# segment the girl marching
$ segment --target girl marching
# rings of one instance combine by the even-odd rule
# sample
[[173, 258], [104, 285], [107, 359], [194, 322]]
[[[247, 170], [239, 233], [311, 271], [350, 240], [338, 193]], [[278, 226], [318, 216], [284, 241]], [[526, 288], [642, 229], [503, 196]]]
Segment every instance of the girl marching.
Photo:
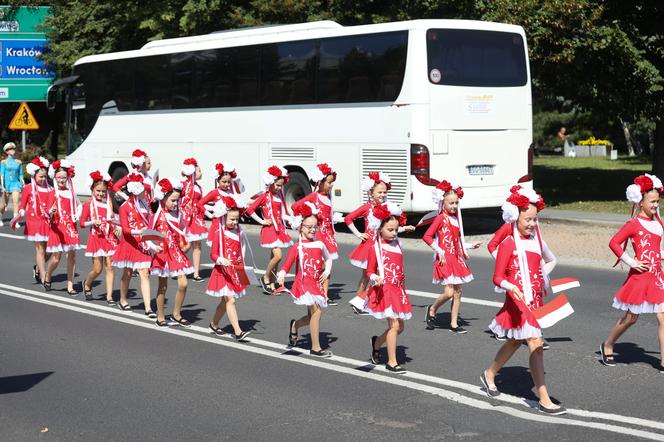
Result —
[[[338, 257], [338, 246], [335, 237], [334, 224], [343, 221], [343, 216], [338, 212], [333, 212], [332, 203], [332, 190], [338, 174], [326, 164], [322, 163], [317, 165], [310, 174], [313, 192], [291, 205], [293, 211], [300, 210], [305, 203], [311, 203], [318, 209], [318, 215], [317, 213], [319, 227], [316, 233], [316, 239], [322, 241], [330, 256], [335, 261]], [[330, 279], [328, 278], [324, 283], [324, 290], [328, 305], [336, 305], [336, 301], [329, 298], [328, 293]]]
[[385, 332], [379, 336], [371, 336], [371, 362], [378, 365], [380, 361], [380, 350], [383, 345], [387, 346], [388, 359], [385, 367], [387, 371], [398, 374], [403, 374], [407, 371], [398, 363], [396, 355], [397, 337], [404, 331], [404, 321], [410, 319], [412, 315], [412, 307], [406, 291], [402, 250], [398, 238], [399, 227], [405, 225], [406, 219], [397, 205], [392, 203], [373, 207], [367, 217], [367, 228], [378, 232], [378, 236], [374, 242], [368, 256], [368, 261], [366, 271], [366, 277], [371, 285], [364, 309], [371, 315], [379, 319], [386, 319], [388, 326]]
[[135, 173], [128, 174], [126, 187], [131, 196], [119, 209], [119, 215], [122, 232], [120, 242], [112, 258], [112, 265], [123, 270], [121, 279], [119, 308], [126, 311], [131, 310], [127, 300], [128, 289], [134, 269], [138, 272], [140, 280], [140, 288], [144, 303], [145, 315], [151, 319], [156, 319], [156, 314], [152, 311], [150, 301], [150, 286], [149, 271], [152, 260], [151, 252], [159, 249], [150, 241], [143, 241], [142, 235], [151, 225], [151, 213], [145, 198], [145, 188], [142, 175]]
[[156, 325], [161, 327], [169, 325], [165, 318], [165, 298], [169, 278], [177, 278], [177, 291], [171, 319], [179, 325], [187, 327], [191, 324], [182, 317], [181, 310], [187, 292], [187, 275], [191, 274], [194, 270], [186, 254], [190, 246], [186, 240], [185, 227], [186, 225], [178, 205], [181, 188], [179, 182], [171, 181], [164, 178], [157, 182], [153, 192], [155, 200], [159, 202], [158, 210], [153, 217], [153, 229], [162, 235], [157, 244], [150, 268], [151, 274], [158, 276], [159, 282], [156, 299], [157, 309]]
[[291, 248], [278, 275], [277, 280], [279, 285], [284, 286], [285, 276], [295, 262], [297, 269], [293, 284], [290, 290], [295, 304], [307, 306], [307, 314], [297, 320], [291, 319], [289, 326], [289, 347], [296, 346], [298, 338], [298, 330], [302, 327], [309, 326], [311, 339], [311, 345], [310, 354], [317, 357], [328, 358], [332, 356], [331, 352], [320, 347], [320, 321], [323, 308], [328, 307], [323, 284], [330, 274], [332, 265], [332, 259], [324, 243], [315, 239], [318, 223], [318, 210], [312, 203], [305, 203], [298, 208], [293, 219], [293, 227], [299, 230], [300, 237], [296, 245]]
[[181, 173], [185, 178], [182, 185], [181, 210], [184, 217], [185, 225], [186, 240], [191, 244], [193, 265], [194, 270], [192, 279], [197, 282], [204, 281], [200, 274], [201, 250], [201, 241], [207, 237], [207, 229], [204, 218], [204, 209], [201, 209], [198, 204], [202, 197], [202, 190], [198, 182], [202, 176], [201, 170], [195, 158], [189, 158], [184, 161]]
[[[367, 268], [368, 257], [372, 249], [374, 240], [376, 236], [376, 232], [368, 228], [368, 218], [369, 214], [373, 208], [386, 202], [387, 198], [387, 194], [391, 187], [391, 181], [389, 175], [383, 172], [372, 172], [362, 179], [362, 190], [368, 194], [368, 202], [364, 204], [346, 216], [344, 220], [347, 226], [352, 233], [362, 241], [351, 253], [349, 257], [351, 264], [362, 269], [361, 276], [357, 288], [357, 295], [350, 302], [354, 312], [361, 315], [367, 313], [362, 310], [366, 300], [366, 293], [368, 282], [365, 271], [363, 270]], [[363, 218], [365, 226], [364, 233], [360, 233], [354, 224], [354, 219]], [[412, 226], [400, 226], [399, 231], [412, 231], [416, 228]]]
[[226, 333], [218, 326], [221, 319], [226, 313], [233, 329], [233, 337], [239, 342], [249, 335], [251, 331], [243, 331], [240, 327], [235, 303], [237, 299], [245, 295], [245, 291], [249, 281], [241, 276], [244, 266], [244, 244], [248, 244], [244, 233], [240, 227], [239, 222], [242, 210], [247, 205], [237, 196], [223, 196], [214, 207], [214, 215], [220, 219], [220, 225], [224, 227], [217, 230], [217, 234], [213, 239], [211, 257], [215, 265], [210, 276], [206, 293], [211, 296], [221, 298], [209, 326], [210, 330], [217, 335], [222, 335]]
[[241, 181], [237, 176], [237, 172], [234, 167], [228, 164], [218, 163], [215, 166], [215, 189], [206, 194], [197, 204], [200, 211], [207, 214], [213, 220], [207, 234], [207, 245], [211, 247], [214, 239], [218, 233], [219, 223], [219, 218], [214, 216], [211, 212], [211, 205], [215, 204], [224, 196], [233, 196], [242, 194], [245, 189]]
[[84, 295], [86, 300], [92, 300], [92, 284], [105, 268], [106, 300], [108, 305], [117, 305], [113, 299], [113, 289], [114, 273], [112, 265], [112, 256], [119, 243], [118, 238], [121, 233], [120, 227], [113, 222], [114, 215], [110, 195], [108, 190], [112, 183], [110, 176], [99, 171], [94, 171], [87, 177], [87, 185], [91, 191], [91, 199], [83, 205], [80, 221], [80, 228], [90, 228], [85, 255], [92, 258], [92, 267], [83, 284]]
[[[458, 334], [463, 334], [468, 332], [457, 324], [461, 303], [462, 285], [468, 283], [474, 279], [472, 273], [465, 263], [468, 258], [465, 248], [461, 212], [458, 204], [463, 195], [463, 189], [459, 186], [455, 186], [444, 180], [433, 189], [432, 196], [433, 200], [439, 207], [440, 214], [435, 218], [423, 237], [424, 242], [432, 248], [436, 254], [433, 269], [433, 283], [443, 285], [443, 292], [432, 305], [427, 306], [425, 321], [428, 328], [433, 329], [435, 326], [437, 310], [447, 301], [453, 298], [450, 326], [451, 331]], [[469, 246], [474, 249], [478, 247], [481, 243], [477, 242]]]
[[16, 229], [19, 220], [25, 217], [26, 221], [24, 229], [24, 234], [27, 240], [35, 243], [35, 265], [33, 269], [33, 276], [37, 282], [44, 284], [44, 277], [46, 273], [46, 247], [50, 232], [50, 219], [56, 209], [54, 190], [48, 185], [47, 178], [49, 163], [44, 157], [36, 157], [26, 166], [26, 170], [31, 177], [31, 184], [23, 188], [19, 216], [13, 220], [12, 228]]
[[[288, 173], [286, 169], [274, 165], [269, 168], [263, 177], [263, 181], [267, 189], [251, 203], [245, 212], [261, 225], [260, 242], [261, 247], [271, 249], [271, 256], [262, 280], [264, 291], [268, 294], [273, 294], [276, 288], [273, 281], [276, 269], [282, 257], [281, 249], [290, 247], [293, 243], [286, 229], [283, 219], [289, 216], [284, 200], [282, 189], [288, 179]], [[262, 218], [255, 213], [258, 208], [261, 208]]]
[[538, 411], [551, 415], [560, 415], [566, 412], [565, 408], [552, 402], [545, 384], [541, 328], [532, 311], [543, 305], [542, 299], [546, 291], [547, 277], [555, 265], [555, 258], [541, 237], [537, 223], [537, 214], [545, 207], [542, 198], [531, 189], [514, 186], [506, 202], [502, 207], [504, 222], [512, 224], [512, 234], [499, 244], [493, 280], [495, 285], [506, 290], [505, 303], [489, 327], [496, 335], [505, 336], [507, 340], [499, 350], [490, 366], [481, 374], [480, 379], [489, 397], [497, 397], [500, 393], [495, 384], [495, 376], [518, 349], [525, 339], [530, 351], [529, 367], [539, 400]]
[[[139, 149], [137, 149], [132, 152], [130, 163], [133, 169], [132, 173], [140, 175], [143, 179], [143, 184], [145, 191], [145, 197], [149, 203], [152, 201], [152, 192], [153, 180], [149, 173], [151, 166], [151, 160], [145, 152]], [[112, 190], [125, 201], [131, 198], [131, 195], [125, 194], [122, 190], [129, 182], [129, 177], [130, 173], [114, 183]]]
[[[621, 228], [611, 240], [609, 246], [619, 259], [630, 267], [626, 281], [614, 296], [613, 307], [626, 313], [618, 320], [605, 341], [600, 345], [601, 361], [605, 366], [616, 366], [613, 351], [616, 341], [638, 320], [640, 314], [655, 314], [658, 322], [658, 333], [660, 349], [660, 372], [664, 373], [664, 275], [661, 269], [663, 225], [659, 213], [659, 201], [664, 189], [661, 180], [653, 175], [646, 174], [637, 177], [626, 191], [627, 200], [633, 203], [632, 218]], [[630, 257], [625, 249], [631, 240], [635, 256]]]
[[67, 292], [71, 297], [77, 294], [73, 287], [73, 282], [75, 271], [76, 250], [81, 248], [76, 222], [80, 208], [80, 204], [74, 192], [71, 180], [75, 173], [73, 165], [66, 160], [56, 160], [49, 166], [49, 174], [55, 185], [56, 210], [51, 218], [51, 225], [46, 252], [51, 255], [48, 261], [44, 284], [46, 291], [51, 290], [51, 276], [59, 264], [63, 252], [67, 253]]

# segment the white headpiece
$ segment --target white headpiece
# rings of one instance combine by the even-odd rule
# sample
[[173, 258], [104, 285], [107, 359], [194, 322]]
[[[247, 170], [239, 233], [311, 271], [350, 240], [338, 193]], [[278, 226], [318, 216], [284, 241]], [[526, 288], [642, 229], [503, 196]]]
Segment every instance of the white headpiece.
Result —
[[97, 170], [92, 172], [87, 176], [86, 181], [86, 187], [91, 188], [96, 181], [100, 181], [100, 180], [108, 184], [111, 180], [111, 178], [108, 173], [104, 172], [103, 173]]
[[544, 202], [541, 196], [535, 192], [532, 188], [525, 188], [519, 185], [511, 187], [510, 194], [501, 208], [502, 210], [502, 217], [505, 223], [514, 223], [518, 218], [520, 209], [526, 209], [531, 204], [535, 205], [539, 213], [544, 207]]
[[361, 184], [362, 191], [367, 192], [371, 191], [374, 186], [380, 182], [385, 183], [389, 191], [391, 185], [391, 181], [390, 176], [386, 173], [381, 171], [379, 172], [370, 172], [367, 176], [363, 177]]
[[70, 169], [73, 165], [71, 162], [65, 159], [61, 159], [63, 160], [56, 160], [51, 163], [48, 169], [48, 176], [53, 180], [57, 169], [61, 168]]
[[267, 173], [263, 175], [263, 181], [266, 186], [270, 186], [280, 177], [288, 178], [288, 172], [285, 168], [278, 166], [274, 165], [267, 169]]
[[391, 216], [399, 217], [402, 213], [402, 209], [396, 203], [389, 202], [373, 207], [369, 212], [367, 218], [368, 224], [367, 222], [368, 229], [374, 230], [378, 230], [380, 226], [383, 221]]
[[634, 183], [628, 186], [626, 190], [626, 199], [634, 204], [638, 204], [642, 199], [644, 194], [654, 189], [662, 192], [663, 185], [660, 179], [654, 175], [645, 173], [644, 175], [639, 176], [634, 179]]
[[305, 217], [314, 216], [319, 215], [320, 211], [313, 203], [309, 202], [305, 202], [297, 211], [294, 211], [294, 215], [290, 219], [290, 224], [292, 229], [297, 230], [300, 228], [302, 222]]
[[39, 156], [34, 158], [31, 162], [26, 165], [26, 170], [30, 176], [34, 176], [37, 171], [41, 168], [46, 168], [47, 170], [49, 166], [49, 162], [45, 157]]
[[166, 195], [167, 194], [173, 191], [180, 191], [182, 188], [182, 183], [178, 180], [170, 180], [166, 178], [162, 178], [154, 187], [153, 194], [154, 199], [159, 201], [163, 200]]
[[140, 167], [144, 164], [147, 154], [143, 151], [139, 149], [135, 149], [132, 153], [132, 157], [130, 161], [133, 166], [136, 167]]

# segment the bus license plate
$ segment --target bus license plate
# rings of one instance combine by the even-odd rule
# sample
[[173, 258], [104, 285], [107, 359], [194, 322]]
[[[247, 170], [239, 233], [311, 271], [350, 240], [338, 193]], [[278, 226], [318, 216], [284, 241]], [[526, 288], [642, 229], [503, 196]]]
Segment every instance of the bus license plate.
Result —
[[469, 166], [467, 167], [468, 171], [471, 176], [492, 175], [493, 175], [494, 171], [494, 166], [488, 165], [477, 165], [473, 166]]

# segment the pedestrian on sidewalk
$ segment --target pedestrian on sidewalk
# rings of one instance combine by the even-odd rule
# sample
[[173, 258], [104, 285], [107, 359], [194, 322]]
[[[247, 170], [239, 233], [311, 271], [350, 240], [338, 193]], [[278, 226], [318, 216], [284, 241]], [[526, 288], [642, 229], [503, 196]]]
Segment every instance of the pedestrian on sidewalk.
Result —
[[489, 327], [496, 335], [504, 336], [508, 339], [499, 350], [490, 366], [481, 374], [480, 379], [489, 397], [498, 397], [500, 393], [495, 384], [496, 375], [525, 341], [530, 349], [529, 367], [539, 401], [538, 410], [544, 414], [557, 415], [566, 413], [565, 408], [552, 402], [545, 382], [541, 328], [532, 311], [542, 306], [546, 287], [545, 276], [550, 274], [557, 261], [542, 238], [537, 225], [537, 213], [544, 208], [544, 200], [532, 190], [514, 186], [503, 207], [503, 218], [505, 222], [512, 224], [512, 234], [499, 244], [493, 279], [495, 285], [504, 289], [506, 293], [504, 305], [493, 320]]
[[23, 174], [23, 166], [22, 162], [14, 157], [16, 150], [16, 146], [13, 142], [9, 142], [4, 145], [3, 150], [8, 157], [0, 162], [0, 226], [3, 226], [2, 216], [5, 212], [8, 206], [8, 200], [10, 193], [12, 197], [13, 218], [17, 218], [20, 208], [21, 192], [25, 185]]
[[433, 268], [433, 284], [443, 285], [443, 291], [433, 304], [426, 307], [425, 320], [428, 329], [434, 329], [436, 325], [436, 314], [439, 308], [450, 299], [453, 303], [451, 309], [450, 330], [456, 334], [466, 334], [466, 330], [458, 324], [461, 303], [462, 285], [470, 282], [474, 279], [471, 271], [465, 262], [468, 258], [465, 248], [477, 249], [480, 245], [479, 241], [469, 245], [464, 244], [463, 224], [459, 203], [464, 194], [462, 188], [443, 179], [432, 191], [433, 202], [439, 206], [439, 213], [425, 233], [423, 241], [433, 249], [435, 253]]
[[[664, 231], [662, 221], [659, 215], [659, 202], [664, 189], [661, 180], [653, 175], [645, 174], [635, 178], [634, 183], [627, 187], [626, 194], [628, 201], [633, 202], [632, 217], [614, 236], [609, 243], [610, 248], [621, 261], [630, 267], [627, 278], [614, 297], [612, 307], [625, 312], [624, 316], [618, 320], [608, 336], [600, 346], [601, 362], [608, 366], [615, 366], [614, 347], [619, 338], [636, 322], [641, 314], [655, 314], [658, 321], [658, 334], [660, 350], [660, 362], [659, 371], [664, 373], [664, 274], [662, 270], [662, 237]], [[627, 253], [627, 246], [631, 242], [636, 256], [632, 257]]]

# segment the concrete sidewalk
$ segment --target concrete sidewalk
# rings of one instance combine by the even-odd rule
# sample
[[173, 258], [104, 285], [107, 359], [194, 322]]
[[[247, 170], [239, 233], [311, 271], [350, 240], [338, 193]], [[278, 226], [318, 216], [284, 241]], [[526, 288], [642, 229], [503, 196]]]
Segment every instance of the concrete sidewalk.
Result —
[[540, 220], [544, 221], [568, 223], [592, 224], [610, 226], [622, 226], [629, 218], [629, 214], [625, 213], [617, 214], [613, 213], [593, 212], [563, 210], [552, 208], [545, 208], [539, 216]]

